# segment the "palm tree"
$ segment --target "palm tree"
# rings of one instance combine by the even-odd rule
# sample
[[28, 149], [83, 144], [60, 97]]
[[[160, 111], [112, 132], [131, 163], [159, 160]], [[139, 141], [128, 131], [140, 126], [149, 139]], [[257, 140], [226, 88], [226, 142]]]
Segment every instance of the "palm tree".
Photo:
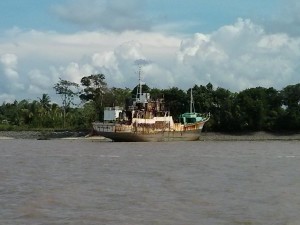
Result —
[[44, 93], [42, 96], [42, 98], [38, 98], [42, 108], [46, 110], [47, 111], [49, 111], [51, 105], [50, 104], [51, 101], [49, 95]]
[[47, 119], [49, 116], [51, 104], [50, 105], [50, 101], [51, 103], [49, 95], [44, 93], [42, 96], [42, 98], [38, 98], [39, 100], [38, 108], [37, 110], [39, 117], [39, 121], [41, 126], [45, 126], [45, 121], [46, 123]]

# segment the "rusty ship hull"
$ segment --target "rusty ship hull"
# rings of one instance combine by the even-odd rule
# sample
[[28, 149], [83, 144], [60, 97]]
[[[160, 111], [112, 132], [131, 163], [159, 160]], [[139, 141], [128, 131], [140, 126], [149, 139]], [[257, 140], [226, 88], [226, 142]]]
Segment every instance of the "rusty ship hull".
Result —
[[94, 134], [102, 136], [116, 142], [156, 142], [179, 141], [196, 141], [200, 139], [201, 132], [204, 122], [200, 122], [192, 125], [186, 126], [181, 125], [183, 124], [174, 124], [171, 130], [170, 128], [162, 129], [158, 129], [152, 126], [152, 127], [148, 125], [144, 124], [137, 127], [132, 125], [123, 125], [117, 124], [103, 123], [97, 122], [99, 123], [93, 123], [94, 130]]
[[112, 140], [112, 141], [119, 142], [157, 142], [178, 141], [195, 141], [199, 140], [200, 136], [199, 132], [197, 131], [187, 131], [183, 132], [175, 131], [173, 132], [161, 132], [153, 134], [132, 133], [118, 132], [120, 133], [106, 132], [96, 132], [96, 134]]

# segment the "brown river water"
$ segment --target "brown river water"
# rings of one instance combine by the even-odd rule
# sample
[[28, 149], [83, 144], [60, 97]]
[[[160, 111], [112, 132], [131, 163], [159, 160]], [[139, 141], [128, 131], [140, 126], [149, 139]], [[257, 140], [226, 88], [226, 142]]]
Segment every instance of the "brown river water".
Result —
[[0, 225], [50, 225], [54, 224], [91, 225], [95, 224], [116, 225], [193, 225], [300, 225], [300, 158], [299, 141], [214, 141], [155, 143], [120, 143], [85, 140], [36, 140], [16, 139], [14, 140], [0, 140]]

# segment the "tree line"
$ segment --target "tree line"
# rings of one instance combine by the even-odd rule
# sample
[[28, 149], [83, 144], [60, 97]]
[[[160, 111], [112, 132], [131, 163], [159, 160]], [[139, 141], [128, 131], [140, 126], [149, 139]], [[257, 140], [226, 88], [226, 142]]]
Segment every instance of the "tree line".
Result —
[[[61, 96], [62, 102], [61, 106], [56, 103], [52, 103], [49, 95], [45, 93], [36, 100], [30, 101], [28, 100], [16, 101], [12, 103], [3, 103], [0, 107], [0, 129], [91, 129], [91, 123], [96, 120], [103, 120], [103, 115], [104, 107], [109, 106], [125, 106], [126, 99], [136, 96], [137, 85], [133, 90], [125, 88], [108, 87], [103, 74], [96, 74], [94, 75], [86, 76], [82, 78], [80, 84], [60, 79], [53, 87], [57, 94]], [[291, 131], [295, 132], [300, 130], [300, 84], [288, 85], [281, 90], [277, 90], [273, 88], [256, 87], [247, 89], [239, 92], [232, 92], [221, 87], [214, 88], [212, 84], [208, 83], [207, 85], [195, 85], [192, 88], [194, 102], [196, 112], [206, 113], [210, 111], [211, 117], [203, 129], [207, 131], [227, 132], [264, 131]], [[174, 118], [185, 112], [189, 111], [190, 97], [191, 89], [185, 90], [175, 87], [165, 89], [151, 88], [143, 84], [143, 90], [150, 93], [153, 98], [164, 97], [166, 106], [170, 111]], [[74, 104], [76, 98], [80, 99], [81, 105]]]

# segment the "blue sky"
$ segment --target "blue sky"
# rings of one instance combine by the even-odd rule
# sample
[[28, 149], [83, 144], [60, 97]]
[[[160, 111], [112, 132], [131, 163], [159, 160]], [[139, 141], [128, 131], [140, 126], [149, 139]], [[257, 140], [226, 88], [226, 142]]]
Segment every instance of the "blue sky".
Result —
[[126, 87], [132, 88], [136, 85], [135, 61], [141, 59], [151, 62], [143, 67], [144, 80], [150, 87], [167, 88], [174, 86], [187, 89], [195, 84], [200, 85], [210, 82], [216, 87], [222, 87], [235, 91], [258, 86], [281, 88], [291, 84], [299, 83], [300, 53], [300, 2], [296, 0], [184, 0], [64, 0], [2, 0], [0, 5], [0, 77], [2, 81], [0, 85], [0, 102], [26, 98], [35, 99], [45, 93], [54, 98], [53, 86], [60, 78], [79, 82], [81, 77], [96, 73], [104, 73], [109, 86]]
[[[195, 25], [189, 29], [182, 28], [184, 32], [190, 33], [193, 32], [199, 32], [199, 28], [203, 32], [209, 32], [223, 25], [233, 23], [239, 17], [246, 18], [250, 18], [254, 21], [261, 21], [265, 19], [270, 19], [279, 9], [279, 0], [266, 0], [262, 1], [256, 0], [252, 1], [244, 0], [187, 0], [183, 1], [177, 0], [142, 0], [140, 4], [140, 8], [136, 8], [145, 16], [155, 24], [168, 23], [193, 22]], [[52, 30], [61, 32], [70, 31], [74, 31], [82, 29], [91, 29], [92, 27], [77, 26], [69, 21], [62, 21], [55, 12], [55, 7], [65, 4], [71, 4], [73, 1], [55, 0], [5, 0], [0, 2], [0, 9], [2, 22], [0, 25], [1, 31], [6, 30], [16, 26], [25, 29]], [[89, 4], [87, 0], [85, 4]]]

